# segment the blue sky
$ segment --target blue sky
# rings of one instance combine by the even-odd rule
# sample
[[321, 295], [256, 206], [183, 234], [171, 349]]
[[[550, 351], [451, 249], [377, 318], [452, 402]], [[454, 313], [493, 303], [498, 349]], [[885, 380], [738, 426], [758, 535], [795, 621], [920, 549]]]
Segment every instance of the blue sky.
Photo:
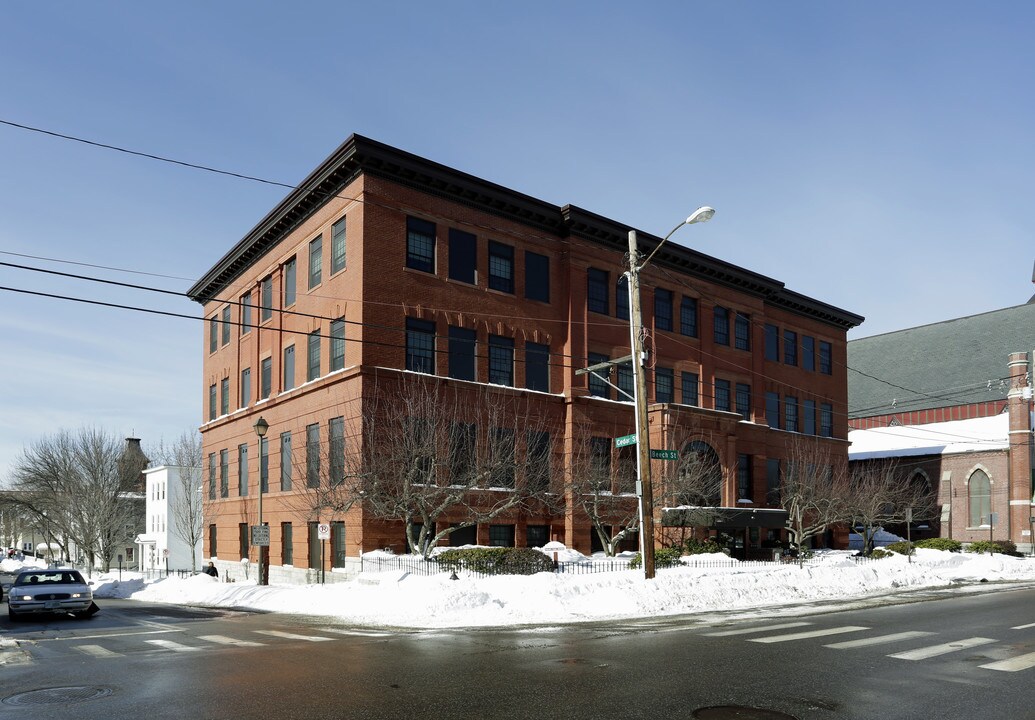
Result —
[[[1035, 171], [1034, 6], [1026, 2], [657, 2], [434, 3], [309, 2], [5, 3], [0, 24], [0, 119], [285, 183], [298, 182], [353, 131], [551, 202], [573, 204], [660, 235], [701, 203], [718, 209], [714, 221], [682, 230], [673, 240], [785, 282], [789, 288], [867, 317], [859, 337], [1024, 303], [1033, 294], [1030, 195]], [[281, 199], [286, 190], [117, 153], [0, 124], [0, 260], [184, 291]], [[203, 410], [201, 322], [21, 295], [4, 289], [0, 294], [0, 372], [8, 380], [0, 405], [0, 483], [24, 445], [60, 429], [92, 425], [153, 444], [199, 425]], [[0, 267], [0, 285], [196, 315], [201, 311], [191, 301]], [[12, 253], [132, 270], [144, 275], [28, 259]]]

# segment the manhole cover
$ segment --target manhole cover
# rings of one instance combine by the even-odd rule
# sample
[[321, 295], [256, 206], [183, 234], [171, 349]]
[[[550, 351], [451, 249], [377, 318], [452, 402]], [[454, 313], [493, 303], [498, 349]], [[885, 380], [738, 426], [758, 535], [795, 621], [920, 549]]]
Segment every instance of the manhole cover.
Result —
[[796, 717], [779, 711], [741, 706], [714, 706], [696, 709], [691, 716], [698, 720], [798, 720]]
[[1, 702], [6, 705], [23, 706], [47, 704], [74, 703], [105, 697], [112, 694], [112, 689], [99, 686], [74, 686], [68, 687], [48, 688], [21, 693], [5, 698]]

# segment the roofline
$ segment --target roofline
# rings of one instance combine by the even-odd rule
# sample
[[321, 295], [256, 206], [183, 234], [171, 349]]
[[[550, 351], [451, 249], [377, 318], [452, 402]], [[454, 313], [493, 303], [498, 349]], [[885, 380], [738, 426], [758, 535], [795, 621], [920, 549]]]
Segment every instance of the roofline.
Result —
[[920, 329], [933, 327], [947, 324], [981, 317], [1010, 310], [1016, 310], [1031, 306], [1035, 303], [1028, 302], [1006, 307], [973, 314], [924, 324], [907, 328], [902, 328], [881, 333], [853, 339], [848, 341], [849, 345], [863, 341], [879, 338]]
[[[204, 305], [356, 178], [364, 173], [513, 221], [560, 238], [578, 237], [622, 253], [628, 250], [628, 233], [632, 227], [572, 205], [558, 206], [354, 133], [353, 133], [258, 223], [198, 281], [186, 292], [190, 298]], [[676, 244], [666, 244], [652, 262], [692, 275], [740, 289], [778, 307], [846, 329], [862, 324], [864, 317], [786, 289], [782, 282]], [[660, 237], [637, 230], [639, 242], [648, 251], [663, 243]]]

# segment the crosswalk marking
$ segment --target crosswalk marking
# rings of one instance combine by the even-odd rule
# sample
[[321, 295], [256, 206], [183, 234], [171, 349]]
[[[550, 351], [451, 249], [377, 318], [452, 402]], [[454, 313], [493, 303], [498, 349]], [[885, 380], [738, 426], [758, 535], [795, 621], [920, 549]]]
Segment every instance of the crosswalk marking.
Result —
[[202, 648], [193, 646], [184, 645], [173, 641], [158, 639], [144, 641], [150, 644], [169, 650], [177, 652], [189, 652], [202, 650]]
[[749, 640], [749, 642], [764, 643], [770, 643], [783, 642], [837, 634], [862, 631], [871, 629], [867, 627], [857, 626], [843, 626], [841, 627], [829, 628], [797, 633], [793, 633], [760, 638], [754, 638]]
[[354, 636], [367, 637], [388, 637], [393, 635], [393, 633], [378, 631], [352, 630], [340, 628], [322, 627], [316, 628], [321, 632], [326, 632], [354, 637]]
[[993, 639], [978, 637], [973, 637], [966, 639], [942, 644], [905, 652], [892, 654], [888, 655], [888, 657], [907, 660], [920, 660], [957, 651], [991, 643], [996, 641]]
[[721, 631], [705, 633], [706, 636], [713, 637], [723, 637], [772, 631], [804, 626], [812, 624], [810, 622], [792, 622], [774, 625], [759, 627], [754, 627], [743, 629]]
[[78, 650], [86, 654], [96, 658], [113, 657], [119, 656], [119, 653], [114, 652], [99, 645], [88, 644], [72, 646]]
[[288, 639], [301, 640], [313, 642], [330, 641], [331, 638], [319, 636], [315, 636], [296, 634], [271, 630], [256, 630], [257, 633]]
[[246, 647], [259, 647], [264, 645], [264, 643], [237, 639], [221, 635], [206, 635], [202, 636], [198, 636], [199, 639], [218, 644]]
[[932, 635], [935, 633], [920, 631], [909, 631], [867, 638], [824, 645], [824, 647], [836, 649], [850, 649], [894, 642], [919, 637]]
[[1017, 630], [1026, 629], [1030, 628], [1035, 627], [1035, 623], [1031, 623], [1027, 624], [1013, 627], [1010, 629]]
[[1001, 671], [1014, 672], [1027, 669], [1035, 666], [1035, 653], [1029, 653], [1021, 656], [978, 666], [982, 668]]

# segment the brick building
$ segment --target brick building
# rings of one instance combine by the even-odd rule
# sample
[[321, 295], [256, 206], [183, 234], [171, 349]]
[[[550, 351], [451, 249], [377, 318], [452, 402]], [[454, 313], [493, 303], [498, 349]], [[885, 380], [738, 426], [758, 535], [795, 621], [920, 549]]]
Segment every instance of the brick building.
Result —
[[[556, 206], [354, 134], [191, 287], [190, 296], [203, 305], [206, 321], [202, 435], [206, 458], [206, 554], [221, 562], [257, 557], [246, 530], [258, 520], [258, 485], [263, 484], [263, 521], [270, 524], [270, 564], [273, 578], [304, 574], [304, 569], [354, 567], [361, 553], [380, 548], [406, 551], [403, 522], [372, 514], [370, 498], [351, 504], [304, 501], [324, 483], [340, 484], [352, 457], [364, 454], [377, 397], [420, 378], [457, 404], [509, 412], [513, 427], [503, 433], [472, 420], [469, 442], [480, 454], [506, 446], [514, 471], [495, 493], [526, 484], [530, 457], [550, 458], [546, 480], [562, 500], [558, 505], [524, 504], [450, 536], [448, 541], [531, 546], [555, 539], [587, 553], [596, 546], [590, 522], [571, 499], [570, 480], [586, 441], [614, 475], [614, 494], [635, 505], [627, 477], [632, 448], [614, 449], [613, 438], [634, 432], [633, 408], [608, 383], [575, 370], [629, 354], [628, 298], [625, 279], [628, 226], [573, 206]], [[649, 333], [649, 423], [652, 448], [690, 447], [716, 458], [721, 468], [721, 505], [764, 508], [792, 440], [805, 437], [844, 458], [847, 434], [846, 332], [863, 318], [786, 289], [781, 282], [670, 243], [664, 245], [641, 275], [644, 323]], [[439, 523], [463, 523], [467, 509], [461, 505], [439, 517]], [[615, 387], [632, 387], [628, 364], [609, 377]], [[768, 537], [756, 528], [741, 538], [745, 547], [758, 547]], [[640, 233], [640, 252], [651, 252], [661, 238]], [[332, 525], [328, 550], [316, 540], [320, 523]], [[261, 444], [252, 429], [260, 414], [270, 425]], [[483, 492], [478, 503], [495, 501]]]

